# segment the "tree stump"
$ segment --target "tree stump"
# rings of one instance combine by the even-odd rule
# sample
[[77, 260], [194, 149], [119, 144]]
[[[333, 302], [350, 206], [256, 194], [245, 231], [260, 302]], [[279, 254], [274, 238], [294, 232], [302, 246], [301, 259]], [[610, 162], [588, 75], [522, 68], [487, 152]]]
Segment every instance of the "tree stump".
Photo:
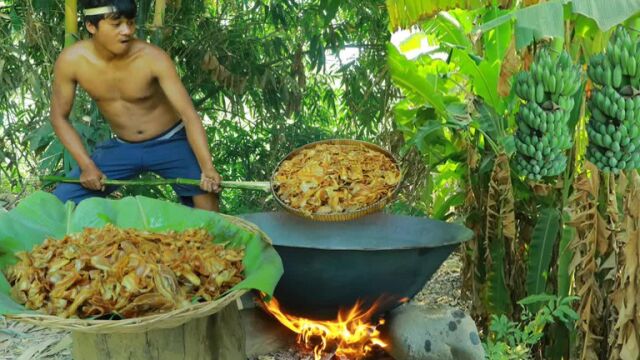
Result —
[[194, 319], [176, 328], [155, 330], [139, 333], [92, 334], [76, 332], [72, 333], [72, 357], [77, 360], [215, 360], [246, 360], [245, 336], [236, 303], [233, 302], [219, 312], [208, 317]]

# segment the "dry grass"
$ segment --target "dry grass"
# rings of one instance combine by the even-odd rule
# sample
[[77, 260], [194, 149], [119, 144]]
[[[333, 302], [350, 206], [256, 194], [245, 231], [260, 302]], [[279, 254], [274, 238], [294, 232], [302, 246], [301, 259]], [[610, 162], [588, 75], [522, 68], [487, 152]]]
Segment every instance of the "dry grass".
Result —
[[71, 343], [71, 339], [70, 334], [66, 331], [53, 330], [14, 321], [6, 320], [3, 317], [1, 321], [2, 327], [0, 330], [0, 359], [15, 360], [47, 359], [54, 360], [66, 360], [71, 359], [70, 347]]

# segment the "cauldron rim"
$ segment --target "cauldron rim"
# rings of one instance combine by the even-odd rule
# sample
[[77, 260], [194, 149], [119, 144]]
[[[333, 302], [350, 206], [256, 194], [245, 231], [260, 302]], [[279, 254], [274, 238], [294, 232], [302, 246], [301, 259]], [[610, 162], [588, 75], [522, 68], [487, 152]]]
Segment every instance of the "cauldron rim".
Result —
[[343, 222], [319, 222], [306, 219], [284, 212], [263, 212], [244, 214], [239, 216], [253, 223], [259, 227], [271, 237], [274, 246], [283, 247], [343, 251], [375, 251], [434, 248], [462, 243], [471, 239], [474, 235], [472, 231], [462, 225], [420, 217], [380, 213], [370, 215], [359, 219]]

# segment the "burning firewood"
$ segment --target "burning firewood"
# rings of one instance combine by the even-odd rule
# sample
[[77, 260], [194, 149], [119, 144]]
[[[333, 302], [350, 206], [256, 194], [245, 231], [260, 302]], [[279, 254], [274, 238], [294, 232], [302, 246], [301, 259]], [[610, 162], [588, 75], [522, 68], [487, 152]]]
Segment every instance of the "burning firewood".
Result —
[[355, 304], [353, 308], [340, 313], [335, 321], [320, 321], [294, 316], [283, 312], [278, 302], [274, 297], [267, 302], [262, 302], [263, 308], [272, 315], [282, 324], [297, 334], [298, 344], [306, 351], [313, 352], [313, 360], [367, 359], [370, 355], [378, 353], [388, 345], [380, 337], [379, 326], [384, 324], [384, 320], [373, 321], [372, 317], [378, 305], [374, 303], [369, 309], [362, 308], [360, 303]]

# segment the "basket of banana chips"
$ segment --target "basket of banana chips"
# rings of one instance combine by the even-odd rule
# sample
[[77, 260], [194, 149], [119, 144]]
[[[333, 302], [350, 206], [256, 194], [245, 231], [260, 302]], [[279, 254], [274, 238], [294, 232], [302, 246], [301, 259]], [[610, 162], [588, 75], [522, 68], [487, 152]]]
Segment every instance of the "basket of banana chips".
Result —
[[312, 220], [323, 221], [343, 221], [355, 219], [382, 209], [391, 201], [399, 188], [402, 178], [398, 162], [390, 152], [374, 144], [362, 141], [345, 139], [334, 139], [310, 143], [291, 152], [278, 164], [271, 180], [272, 191], [277, 202], [287, 211]]
[[115, 200], [96, 198], [83, 201], [76, 207], [71, 203], [63, 204], [51, 194], [38, 192], [25, 199], [13, 210], [0, 215], [0, 313], [8, 318], [48, 327], [91, 333], [124, 333], [176, 327], [192, 319], [214, 314], [252, 288], [271, 295], [283, 271], [281, 261], [266, 234], [249, 222], [235, 217], [189, 208], [173, 203], [138, 196]]

